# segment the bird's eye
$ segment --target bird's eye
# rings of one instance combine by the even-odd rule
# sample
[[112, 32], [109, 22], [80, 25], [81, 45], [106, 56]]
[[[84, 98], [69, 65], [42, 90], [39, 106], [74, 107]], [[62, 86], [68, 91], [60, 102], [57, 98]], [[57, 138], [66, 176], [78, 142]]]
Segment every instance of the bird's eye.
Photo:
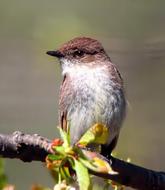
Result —
[[78, 50], [73, 53], [73, 57], [82, 57], [84, 54], [84, 52], [80, 50]]

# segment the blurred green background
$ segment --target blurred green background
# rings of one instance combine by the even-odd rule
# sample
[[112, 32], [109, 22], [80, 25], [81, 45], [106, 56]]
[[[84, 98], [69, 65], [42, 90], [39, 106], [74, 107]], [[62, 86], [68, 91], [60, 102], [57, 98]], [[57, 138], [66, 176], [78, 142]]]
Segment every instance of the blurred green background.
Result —
[[[113, 61], [117, 65], [123, 76], [125, 83], [127, 98], [129, 102], [128, 113], [120, 137], [116, 151], [117, 157], [125, 159], [129, 156], [133, 163], [153, 169], [158, 170], [165, 170], [165, 166], [164, 162], [165, 158], [165, 110], [165, 14], [165, 1], [163, 0], [97, 0], [69, 0], [34, 0], [11, 0], [0, 0], [0, 133], [11, 133], [16, 130], [20, 130], [26, 133], [37, 133], [46, 137], [51, 138], [58, 136], [56, 128], [58, 121], [58, 101], [59, 87], [61, 80], [61, 73], [58, 62], [45, 54], [46, 51], [56, 48], [66, 41], [78, 36], [88, 36], [98, 39], [104, 46]], [[53, 181], [44, 167], [42, 163], [36, 162], [30, 163], [24, 163], [18, 160], [10, 160], [8, 159], [5, 166], [7, 175], [9, 176], [9, 182], [16, 185], [18, 189], [28, 189], [34, 183], [39, 183], [45, 186], [52, 187]]]

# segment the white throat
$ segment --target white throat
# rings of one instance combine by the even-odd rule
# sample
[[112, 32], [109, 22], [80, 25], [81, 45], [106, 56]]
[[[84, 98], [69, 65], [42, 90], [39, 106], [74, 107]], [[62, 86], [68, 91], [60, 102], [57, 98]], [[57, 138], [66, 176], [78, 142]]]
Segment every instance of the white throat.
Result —
[[86, 75], [86, 77], [90, 77], [90, 78], [92, 77], [93, 79], [94, 75], [98, 75], [102, 74], [105, 75], [105, 67], [103, 66], [94, 67], [81, 64], [79, 62], [75, 63], [72, 62], [68, 60], [64, 59], [61, 60], [62, 64], [62, 75], [69, 74], [69, 75], [74, 77], [74, 76], [76, 77], [77, 76], [81, 77], [82, 75]]

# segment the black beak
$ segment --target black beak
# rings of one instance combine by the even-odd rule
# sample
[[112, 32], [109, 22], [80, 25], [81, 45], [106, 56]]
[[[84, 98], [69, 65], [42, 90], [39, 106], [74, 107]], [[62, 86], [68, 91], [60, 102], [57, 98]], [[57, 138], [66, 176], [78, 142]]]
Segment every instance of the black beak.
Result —
[[45, 53], [51, 56], [53, 56], [59, 58], [64, 57], [64, 56], [61, 52], [57, 50], [58, 51], [48, 51]]

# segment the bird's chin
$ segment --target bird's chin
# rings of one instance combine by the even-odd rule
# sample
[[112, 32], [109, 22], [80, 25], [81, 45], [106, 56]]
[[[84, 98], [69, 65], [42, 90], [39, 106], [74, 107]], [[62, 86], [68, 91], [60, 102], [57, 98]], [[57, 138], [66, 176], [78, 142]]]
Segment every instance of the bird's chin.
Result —
[[72, 63], [74, 62], [65, 58], [61, 58], [60, 61], [62, 67], [69, 67], [73, 66], [74, 63]]
[[60, 62], [62, 69], [62, 73], [64, 76], [67, 72], [68, 74], [72, 68], [73, 68], [74, 64], [73, 62], [67, 59], [63, 58], [61, 60], [60, 58]]

